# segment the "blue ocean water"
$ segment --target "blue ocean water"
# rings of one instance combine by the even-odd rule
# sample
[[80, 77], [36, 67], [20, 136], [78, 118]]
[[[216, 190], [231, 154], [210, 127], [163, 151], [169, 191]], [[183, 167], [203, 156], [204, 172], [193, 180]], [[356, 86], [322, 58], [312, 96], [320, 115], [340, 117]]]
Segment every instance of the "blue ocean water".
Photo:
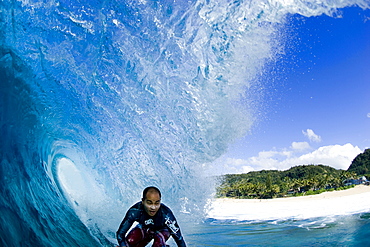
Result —
[[223, 222], [210, 220], [204, 225], [198, 226], [201, 228], [194, 234], [189, 237], [193, 240], [196, 246], [369, 246], [369, 229], [370, 223], [369, 214], [358, 214], [354, 215], [310, 219], [294, 221], [296, 220], [274, 221], [253, 223], [251, 222]]
[[369, 1], [301, 1], [294, 3], [287, 1], [114, 1], [2, 0], [0, 4], [0, 125], [1, 130], [0, 169], [0, 246], [114, 246], [115, 232], [127, 208], [139, 199], [144, 186], [155, 185], [161, 188], [165, 203], [171, 207], [179, 219], [189, 246], [259, 246], [266, 245], [287, 246], [353, 246], [364, 244], [369, 235], [369, 218], [366, 214], [300, 221], [268, 222], [222, 222], [204, 218], [204, 207], [214, 188], [214, 182], [202, 172], [203, 164], [212, 161], [225, 152], [229, 143], [246, 133], [257, 118], [255, 111], [260, 99], [262, 83], [259, 79], [283, 51], [285, 39], [284, 28], [291, 15], [313, 16], [323, 14], [333, 15], [336, 9], [356, 4], [363, 8], [370, 8]]

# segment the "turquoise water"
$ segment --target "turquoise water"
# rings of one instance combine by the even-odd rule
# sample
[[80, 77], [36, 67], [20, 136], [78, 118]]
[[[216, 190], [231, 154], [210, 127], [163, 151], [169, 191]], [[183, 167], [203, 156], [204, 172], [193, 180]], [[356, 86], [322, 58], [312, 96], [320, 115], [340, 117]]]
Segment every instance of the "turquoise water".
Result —
[[[253, 123], [258, 120], [255, 109], [261, 102], [261, 77], [272, 62], [280, 57], [287, 38], [286, 26], [291, 18], [300, 15], [308, 16], [333, 13], [334, 9], [354, 5], [354, 1], [324, 1], [319, 4], [302, 1], [297, 4], [285, 4], [278, 1], [69, 1], [15, 1], [5, 0], [0, 2], [0, 196], [0, 246], [114, 246], [115, 232], [127, 208], [138, 200], [144, 187], [152, 184], [161, 188], [165, 203], [171, 207], [179, 219], [189, 246], [308, 245], [327, 246], [336, 243], [353, 246], [363, 243], [369, 237], [368, 214], [337, 217], [331, 221], [319, 220], [250, 223], [246, 222], [219, 222], [205, 219], [204, 207], [214, 188], [214, 182], [203, 173], [203, 164], [213, 161], [225, 152], [229, 144], [249, 131]], [[369, 2], [358, 0], [357, 5], [369, 9]]]
[[369, 228], [370, 224], [369, 213], [355, 215], [331, 217], [332, 218], [321, 218], [298, 221], [291, 220], [285, 221], [261, 222], [260, 223], [226, 222], [211, 221], [201, 225], [199, 231], [193, 235], [187, 237], [193, 244], [190, 246], [369, 246], [368, 238], [370, 233]]

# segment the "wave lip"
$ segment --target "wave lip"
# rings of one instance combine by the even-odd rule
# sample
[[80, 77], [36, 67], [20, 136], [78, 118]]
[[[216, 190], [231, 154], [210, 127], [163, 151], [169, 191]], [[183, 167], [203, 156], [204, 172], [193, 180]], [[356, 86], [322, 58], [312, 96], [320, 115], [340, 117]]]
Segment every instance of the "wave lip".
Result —
[[324, 217], [340, 215], [348, 215], [370, 211], [370, 186], [359, 185], [354, 188], [343, 191], [326, 192], [318, 195], [299, 197], [286, 198], [268, 199], [217, 199], [212, 202], [210, 211], [208, 213], [208, 217], [218, 220], [256, 221], [285, 220], [289, 219], [300, 220], [320, 217]]

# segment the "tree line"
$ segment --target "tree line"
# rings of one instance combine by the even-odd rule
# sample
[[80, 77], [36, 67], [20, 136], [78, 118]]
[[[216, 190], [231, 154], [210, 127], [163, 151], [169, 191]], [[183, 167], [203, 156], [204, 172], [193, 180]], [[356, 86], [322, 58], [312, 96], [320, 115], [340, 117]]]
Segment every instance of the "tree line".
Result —
[[293, 196], [316, 194], [327, 191], [342, 189], [355, 186], [346, 186], [346, 180], [350, 179], [354, 179], [361, 175], [369, 176], [370, 166], [370, 149], [366, 149], [363, 153], [358, 155], [353, 161], [348, 170], [343, 170], [337, 169], [324, 165], [303, 165], [293, 167], [286, 171], [270, 170], [255, 171], [243, 174], [228, 174], [220, 177], [220, 182], [216, 192], [217, 197], [250, 198], [258, 198], [263, 199], [280, 197]]

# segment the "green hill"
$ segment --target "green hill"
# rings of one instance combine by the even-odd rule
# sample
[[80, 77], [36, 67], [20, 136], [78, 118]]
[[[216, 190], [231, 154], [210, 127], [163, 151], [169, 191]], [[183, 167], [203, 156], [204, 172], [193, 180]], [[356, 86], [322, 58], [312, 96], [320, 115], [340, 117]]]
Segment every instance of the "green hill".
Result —
[[366, 175], [370, 177], [370, 149], [366, 149], [364, 152], [364, 153], [359, 154], [352, 162], [352, 163], [348, 169], [347, 171], [353, 172], [357, 174], [358, 175]]
[[302, 165], [293, 167], [285, 171], [269, 170], [255, 171], [243, 174], [228, 174], [220, 177], [220, 182], [217, 188], [217, 197], [223, 197], [250, 198], [269, 198], [291, 196], [306, 194], [313, 194], [320, 193], [327, 190], [344, 189], [344, 182], [348, 179], [356, 179], [360, 176], [364, 175], [370, 178], [370, 149], [366, 149], [363, 153], [358, 155], [347, 170], [338, 170], [332, 167], [324, 165]]

